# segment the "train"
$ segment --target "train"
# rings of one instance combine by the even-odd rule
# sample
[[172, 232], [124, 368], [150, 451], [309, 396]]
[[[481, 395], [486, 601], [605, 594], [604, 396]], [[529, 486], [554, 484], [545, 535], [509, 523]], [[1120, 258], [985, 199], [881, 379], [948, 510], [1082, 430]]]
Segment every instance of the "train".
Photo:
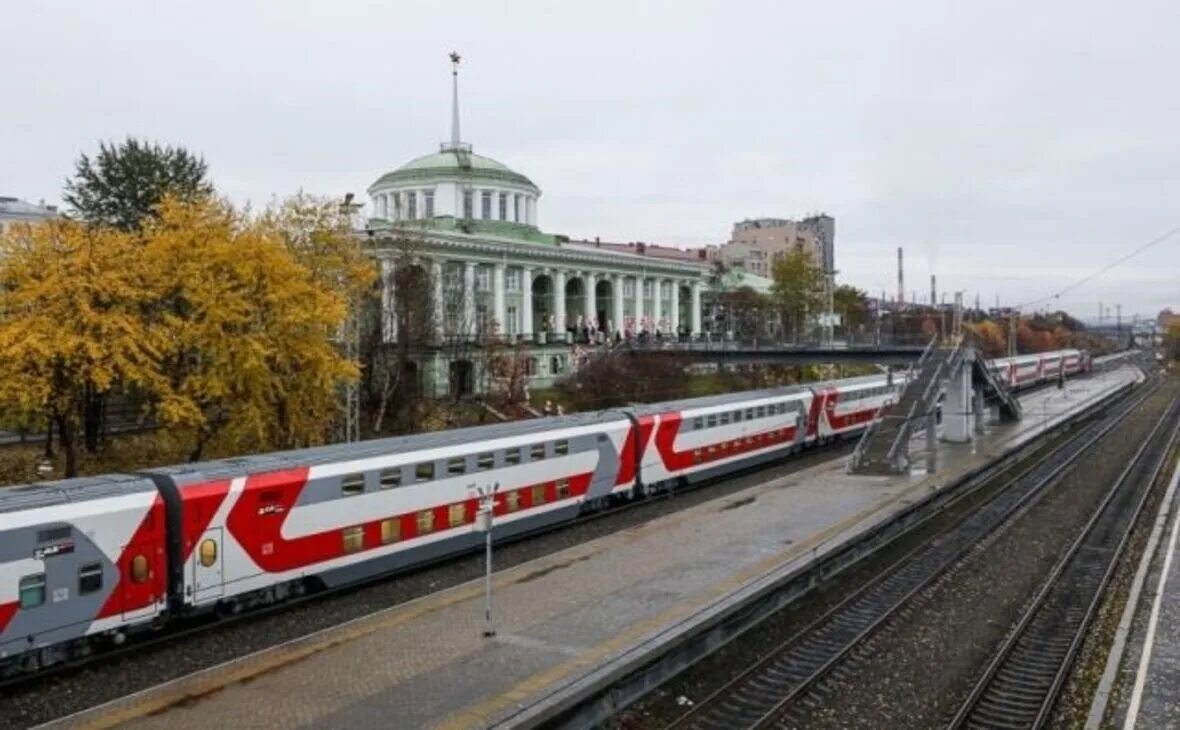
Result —
[[[453, 430], [17, 486], [0, 490], [0, 677], [9, 677], [79, 658], [189, 617], [238, 612], [412, 568], [476, 548], [482, 537], [472, 529], [480, 505], [476, 488], [498, 485], [492, 506], [497, 539], [560, 525], [619, 500], [629, 500], [715, 478], [860, 433], [897, 395], [905, 376], [883, 374]], [[1086, 353], [1068, 350], [993, 361], [989, 366], [1015, 390], [1088, 370]]]

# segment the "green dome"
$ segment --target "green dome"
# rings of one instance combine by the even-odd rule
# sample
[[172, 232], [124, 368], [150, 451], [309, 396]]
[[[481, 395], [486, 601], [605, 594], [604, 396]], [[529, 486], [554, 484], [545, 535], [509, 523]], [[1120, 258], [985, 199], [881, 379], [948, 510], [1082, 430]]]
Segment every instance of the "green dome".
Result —
[[498, 161], [460, 149], [445, 149], [439, 152], [417, 158], [382, 176], [370, 187], [375, 187], [388, 183], [412, 182], [439, 177], [458, 178], [466, 182], [490, 182], [511, 183], [524, 186], [539, 194], [537, 186], [525, 176], [512, 170]]

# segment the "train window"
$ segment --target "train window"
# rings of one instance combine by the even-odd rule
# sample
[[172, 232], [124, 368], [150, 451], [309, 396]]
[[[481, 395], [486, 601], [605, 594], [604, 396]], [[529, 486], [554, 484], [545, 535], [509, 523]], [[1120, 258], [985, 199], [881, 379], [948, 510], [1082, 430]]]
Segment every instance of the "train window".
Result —
[[717, 425], [717, 415], [709, 415], [706, 420], [707, 427], [711, 428]]
[[520, 505], [520, 494], [519, 490], [510, 490], [505, 495], [505, 508], [507, 512], [514, 512], [518, 510]]
[[380, 489], [386, 489], [395, 488], [401, 485], [401, 467], [393, 467], [380, 471]]
[[365, 489], [364, 473], [357, 473], [344, 476], [341, 483], [341, 489], [344, 496], [353, 496], [363, 494]]
[[432, 480], [434, 476], [435, 467], [433, 462], [424, 462], [416, 465], [415, 472], [415, 477], [417, 482], [422, 482]]
[[545, 459], [545, 444], [535, 444], [530, 447], [530, 461], [537, 461]]
[[96, 562], [84, 564], [79, 568], [78, 589], [78, 594], [83, 595], [96, 592], [102, 588], [103, 578], [103, 568], [101, 563]]
[[764, 418], [766, 415], [766, 406], [759, 406], [756, 413], [758, 418]]
[[558, 499], [569, 497], [570, 493], [569, 479], [561, 479], [556, 481], [556, 494]]
[[448, 511], [448, 521], [450, 527], [457, 527], [463, 524], [466, 519], [466, 507], [465, 503], [457, 503], [449, 506]]
[[719, 418], [720, 425], [725, 425], [729, 424], [730, 420], [730, 414], [727, 412], [720, 414], [720, 420]]
[[432, 510], [428, 509], [419, 511], [416, 518], [417, 526], [417, 533], [420, 535], [428, 534], [434, 530], [434, 514]]
[[781, 414], [785, 414], [787, 410], [787, 407], [785, 402], [778, 404], [778, 413]]
[[545, 503], [545, 492], [544, 485], [536, 485], [532, 487], [532, 504], [537, 505]]
[[45, 602], [46, 594], [46, 573], [39, 573], [22, 577], [19, 582], [19, 588], [20, 608], [25, 609], [40, 606]]
[[201, 544], [199, 550], [199, 558], [200, 562], [203, 567], [211, 567], [216, 564], [218, 548], [216, 540], [211, 539], [206, 539]]
[[699, 430], [703, 428], [703, 417], [695, 417], [693, 420], [693, 430]]
[[382, 544], [387, 544], [401, 540], [401, 527], [399, 518], [389, 518], [381, 521], [380, 526]]
[[750, 408], [745, 410], [745, 416], [746, 420], [750, 420], [754, 419], [755, 415], [755, 409]]
[[565, 455], [569, 453], [569, 444], [568, 440], [560, 440], [555, 442], [555, 446], [554, 450], [556, 455]]
[[517, 448], [506, 449], [504, 459], [506, 464], [521, 464], [521, 450]]
[[733, 413], [733, 420], [735, 423], [742, 421], [742, 411], [738, 410]]
[[148, 560], [146, 556], [142, 554], [137, 554], [132, 560], [130, 571], [130, 576], [133, 583], [144, 583], [148, 578], [150, 573]]
[[483, 453], [478, 456], [478, 470], [488, 470], [494, 467], [494, 453]]
[[65, 526], [50, 528], [38, 531], [37, 538], [37, 542], [51, 542], [61, 540], [69, 539], [71, 535], [71, 527]]
[[448, 462], [447, 471], [449, 475], [463, 475], [466, 471], [466, 462], [464, 457], [457, 457], [455, 458], [451, 458]]
[[358, 552], [362, 550], [364, 546], [364, 536], [363, 527], [360, 526], [346, 527], [342, 530], [343, 554], [349, 554]]

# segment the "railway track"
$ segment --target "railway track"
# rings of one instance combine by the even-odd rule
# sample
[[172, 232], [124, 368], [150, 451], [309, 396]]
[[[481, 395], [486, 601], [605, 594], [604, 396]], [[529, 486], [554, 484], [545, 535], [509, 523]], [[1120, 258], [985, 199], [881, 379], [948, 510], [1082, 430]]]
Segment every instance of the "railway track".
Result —
[[773, 649], [734, 678], [671, 722], [667, 728], [761, 728], [780, 724], [792, 725], [789, 709], [889, 619], [905, 609], [910, 599], [928, 587], [976, 546], [1022, 512], [1040, 496], [1087, 450], [1099, 441], [1156, 391], [1153, 387], [1122, 402], [1019, 473], [996, 496], [932, 542], [918, 547], [898, 559], [878, 577]]
[[1041, 728], [1048, 722], [1060, 691], [1109, 580], [1145, 502], [1166, 463], [1166, 457], [1180, 429], [1180, 401], [1174, 401], [1166, 417], [1159, 421], [1094, 513], [1077, 539], [1072, 543], [995, 656], [950, 724], [950, 728]]

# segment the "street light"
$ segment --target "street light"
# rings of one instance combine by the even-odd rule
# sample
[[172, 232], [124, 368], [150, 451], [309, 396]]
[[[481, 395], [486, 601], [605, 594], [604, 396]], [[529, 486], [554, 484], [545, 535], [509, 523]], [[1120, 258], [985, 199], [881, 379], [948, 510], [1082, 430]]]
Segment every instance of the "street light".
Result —
[[479, 500], [479, 506], [473, 528], [477, 532], [484, 532], [485, 539], [485, 623], [482, 635], [486, 638], [494, 637], [496, 633], [494, 626], [492, 614], [493, 607], [492, 588], [492, 533], [494, 521], [494, 511], [495, 497], [500, 485], [497, 481], [490, 487], [486, 486], [480, 487], [473, 484], [468, 489], [477, 495]]

